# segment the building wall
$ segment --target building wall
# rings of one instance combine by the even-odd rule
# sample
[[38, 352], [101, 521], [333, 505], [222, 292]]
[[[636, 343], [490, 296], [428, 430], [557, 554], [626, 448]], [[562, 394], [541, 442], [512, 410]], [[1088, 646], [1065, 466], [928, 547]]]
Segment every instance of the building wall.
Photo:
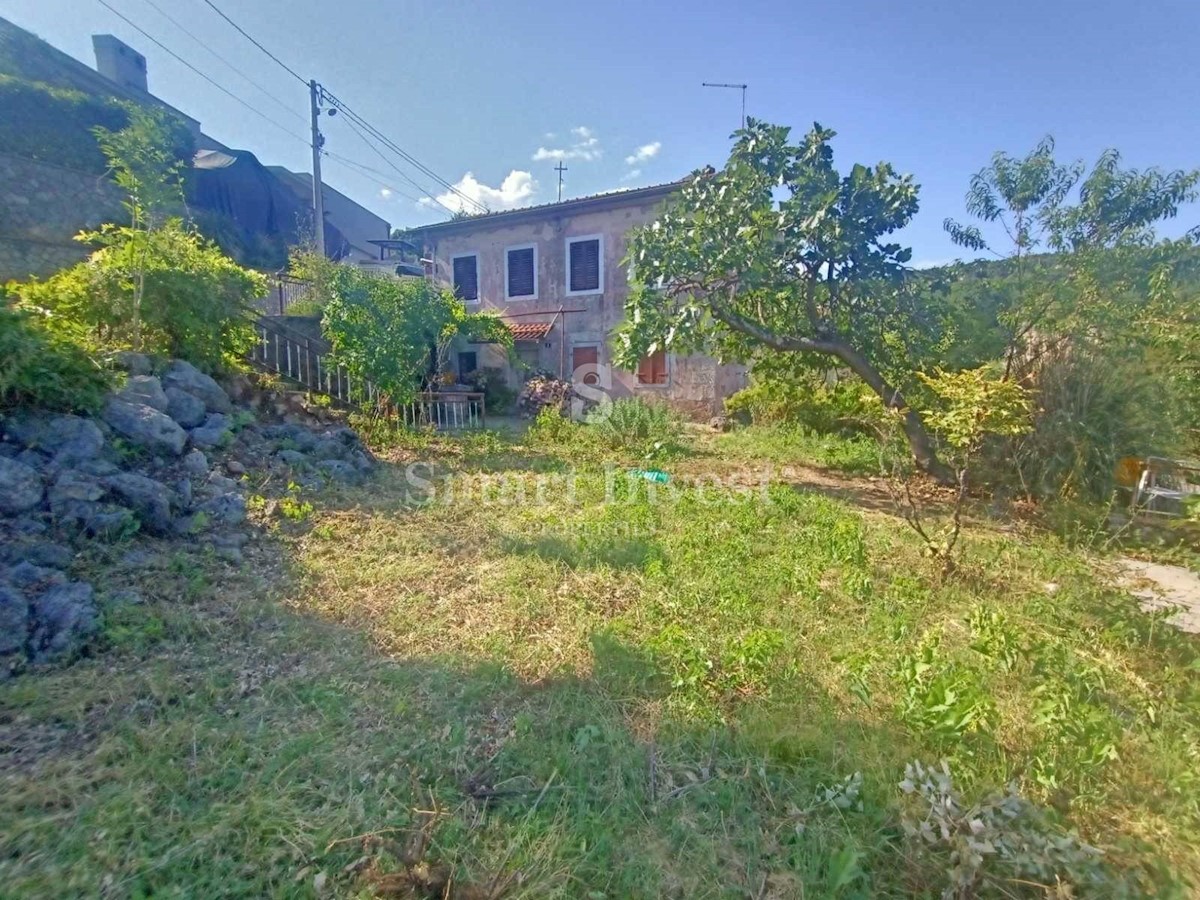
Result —
[[85, 258], [93, 248], [72, 239], [81, 231], [95, 228], [105, 221], [125, 221], [121, 191], [105, 176], [82, 172], [0, 152], [0, 182], [4, 195], [0, 207], [0, 285], [9, 279], [26, 280], [31, 276], [43, 277]]
[[[611, 373], [611, 384], [602, 386], [614, 397], [634, 395], [665, 400], [679, 410], [700, 419], [722, 412], [722, 399], [745, 385], [745, 368], [738, 365], [720, 365], [707, 356], [669, 356], [670, 379], [667, 385], [638, 385], [636, 374], [613, 367], [611, 340], [613, 330], [622, 322], [628, 290], [627, 268], [622, 263], [628, 249], [626, 235], [633, 228], [654, 220], [662, 203], [658, 198], [560, 216], [550, 206], [542, 218], [515, 222], [481, 220], [470, 228], [445, 234], [431, 233], [425, 238], [426, 254], [435, 260], [436, 278], [448, 283], [452, 281], [452, 256], [473, 253], [478, 255], [480, 303], [468, 305], [472, 309], [497, 310], [517, 323], [554, 322], [553, 328], [537, 348], [538, 367], [570, 379], [573, 347], [597, 344], [600, 364]], [[602, 234], [602, 292], [585, 295], [567, 295], [567, 239]], [[505, 300], [505, 257], [507, 247], [533, 243], [537, 248], [538, 289], [536, 299]], [[493, 347], [479, 349], [480, 366], [506, 367], [506, 355]], [[531, 350], [518, 344], [524, 354]]]

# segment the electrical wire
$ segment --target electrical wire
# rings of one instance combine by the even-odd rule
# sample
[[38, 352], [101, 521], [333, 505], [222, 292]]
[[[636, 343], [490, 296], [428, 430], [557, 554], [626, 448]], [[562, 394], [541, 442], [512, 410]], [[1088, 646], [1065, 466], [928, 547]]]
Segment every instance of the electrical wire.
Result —
[[309, 82], [267, 49], [227, 15], [210, 0], [205, 0], [206, 4], [211, 8], [223, 19], [283, 69], [303, 84], [308, 86]]
[[153, 0], [142, 0], [148, 5], [212, 56], [218, 60], [242, 79], [290, 115], [307, 125], [309, 121], [293, 107], [269, 92], [253, 79], [243, 73], [240, 68], [220, 54], [197, 36], [160, 6]]
[[309, 140], [296, 134], [287, 127], [278, 122], [220, 84], [204, 72], [183, 58], [112, 6], [105, 0], [98, 0], [98, 2], [172, 57], [209, 83], [246, 108], [287, 134], [305, 144], [310, 145]]
[[391, 150], [424, 174], [466, 203], [485, 213], [490, 211], [485, 205], [463, 193], [457, 188], [409, 154], [342, 101], [322, 87], [322, 96], [347, 116], [347, 121], [353, 121]]
[[373, 144], [355, 126], [354, 122], [348, 117], [344, 119], [346, 125], [374, 152], [398, 174], [406, 181], [423, 194], [427, 195], [432, 201], [453, 215], [455, 211], [437, 198], [432, 192], [428, 191], [412, 178], [405, 173], [380, 150]]

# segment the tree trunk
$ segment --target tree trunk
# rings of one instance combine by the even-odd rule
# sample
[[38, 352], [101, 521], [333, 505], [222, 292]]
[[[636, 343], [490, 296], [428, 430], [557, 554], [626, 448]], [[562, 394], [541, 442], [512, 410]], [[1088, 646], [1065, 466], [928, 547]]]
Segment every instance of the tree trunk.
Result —
[[929, 434], [919, 414], [908, 406], [899, 390], [891, 386], [867, 359], [853, 348], [839, 342], [831, 342], [830, 352], [854, 371], [880, 398], [889, 409], [902, 410], [902, 425], [912, 453], [918, 467], [942, 484], [951, 485], [955, 483], [954, 473], [938, 459]]
[[938, 459], [928, 432], [919, 414], [908, 407], [899, 390], [891, 386], [865, 356], [844, 341], [833, 338], [817, 339], [779, 335], [762, 325], [718, 303], [713, 303], [711, 309], [715, 318], [731, 328], [749, 336], [774, 349], [786, 351], [819, 353], [835, 357], [844, 363], [870, 386], [888, 408], [902, 410], [903, 428], [914, 458], [919, 468], [944, 485], [955, 485], [954, 473]]

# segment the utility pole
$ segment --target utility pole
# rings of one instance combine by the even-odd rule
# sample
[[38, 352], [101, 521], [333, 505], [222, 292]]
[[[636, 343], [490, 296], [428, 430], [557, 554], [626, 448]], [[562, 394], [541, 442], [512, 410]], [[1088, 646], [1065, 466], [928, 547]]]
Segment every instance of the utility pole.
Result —
[[558, 165], [554, 168], [558, 173], [558, 202], [561, 202], [562, 198], [563, 178], [563, 173], [569, 169], [563, 165], [563, 162], [560, 158]]
[[322, 89], [315, 80], [309, 80], [312, 139], [312, 168], [314, 231], [316, 250], [321, 258], [325, 258], [325, 234], [324, 211], [320, 156], [324, 139], [319, 130], [320, 102]]
[[742, 83], [712, 83], [704, 82], [701, 86], [708, 87], [736, 89], [740, 89], [742, 93], [741, 104], [741, 128], [745, 129], [746, 123], [746, 113], [745, 109], [746, 99], [746, 92], [748, 88], [748, 84]]

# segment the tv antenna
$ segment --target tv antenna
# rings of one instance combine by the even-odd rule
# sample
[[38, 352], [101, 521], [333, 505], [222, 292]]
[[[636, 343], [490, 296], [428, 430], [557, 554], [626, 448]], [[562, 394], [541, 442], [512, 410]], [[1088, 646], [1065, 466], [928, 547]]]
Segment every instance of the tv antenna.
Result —
[[705, 82], [701, 84], [704, 87], [734, 89], [738, 89], [742, 92], [741, 113], [741, 126], [744, 130], [746, 123], [746, 115], [745, 111], [746, 97], [746, 92], [748, 88], [748, 84], [742, 83], [713, 83]]

